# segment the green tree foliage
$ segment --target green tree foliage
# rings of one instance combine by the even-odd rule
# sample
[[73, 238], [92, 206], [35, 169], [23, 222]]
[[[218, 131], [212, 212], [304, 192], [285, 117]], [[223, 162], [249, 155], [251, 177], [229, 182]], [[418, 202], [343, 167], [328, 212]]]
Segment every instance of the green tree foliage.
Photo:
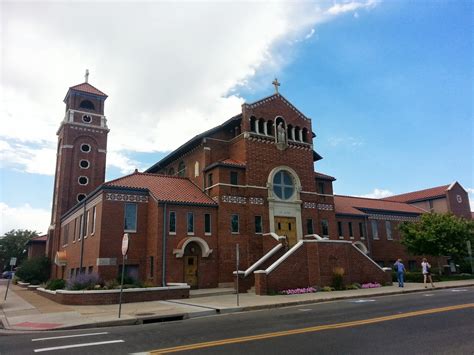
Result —
[[419, 255], [444, 256], [449, 256], [456, 260], [460, 260], [467, 255], [467, 247], [466, 242], [469, 240], [474, 241], [474, 222], [463, 218], [459, 218], [450, 214], [442, 214], [431, 213], [422, 215], [420, 221], [416, 222], [405, 222], [400, 224], [399, 228], [402, 238], [401, 242], [411, 253]]
[[33, 284], [40, 284], [47, 281], [50, 275], [50, 260], [46, 257], [36, 257], [24, 261], [18, 269], [16, 276], [21, 280]]
[[0, 270], [2, 267], [5, 269], [9, 268], [9, 264], [10, 258], [15, 257], [17, 258], [17, 265], [20, 265], [27, 255], [24, 251], [26, 247], [26, 243], [31, 239], [38, 236], [38, 232], [34, 231], [18, 229], [19, 230], [12, 230], [4, 234], [0, 239]]

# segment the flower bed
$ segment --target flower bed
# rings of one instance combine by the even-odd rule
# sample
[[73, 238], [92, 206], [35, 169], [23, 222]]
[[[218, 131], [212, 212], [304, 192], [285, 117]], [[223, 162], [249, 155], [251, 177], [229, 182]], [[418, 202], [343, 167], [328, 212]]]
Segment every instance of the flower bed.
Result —
[[381, 284], [380, 284], [376, 282], [374, 283], [366, 283], [361, 285], [361, 288], [364, 289], [373, 288], [377, 288], [381, 287]]
[[280, 294], [285, 295], [304, 294], [309, 293], [313, 293], [317, 292], [316, 288], [312, 287], [307, 287], [309, 288], [300, 288], [284, 290], [279, 292]]

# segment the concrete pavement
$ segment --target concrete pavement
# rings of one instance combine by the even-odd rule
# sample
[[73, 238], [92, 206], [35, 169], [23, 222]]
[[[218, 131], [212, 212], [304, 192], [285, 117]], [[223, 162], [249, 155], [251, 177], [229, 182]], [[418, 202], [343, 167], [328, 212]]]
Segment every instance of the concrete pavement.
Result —
[[[406, 283], [404, 288], [400, 288], [396, 285], [370, 289], [309, 293], [311, 294], [293, 295], [257, 296], [253, 293], [239, 294], [239, 305], [237, 305], [237, 298], [232, 289], [191, 290], [191, 298], [174, 300], [133, 303], [123, 303], [121, 318], [118, 318], [118, 305], [79, 306], [58, 304], [34, 292], [15, 285], [10, 285], [7, 300], [3, 300], [6, 289], [6, 280], [0, 280], [0, 329], [0, 334], [11, 334], [20, 331], [29, 331], [101, 327], [119, 325], [129, 325], [213, 315], [220, 313], [226, 313], [280, 307], [345, 299], [374, 297], [388, 295], [426, 291], [422, 284], [416, 283]], [[474, 280], [437, 282], [435, 289], [470, 287], [474, 286]]]

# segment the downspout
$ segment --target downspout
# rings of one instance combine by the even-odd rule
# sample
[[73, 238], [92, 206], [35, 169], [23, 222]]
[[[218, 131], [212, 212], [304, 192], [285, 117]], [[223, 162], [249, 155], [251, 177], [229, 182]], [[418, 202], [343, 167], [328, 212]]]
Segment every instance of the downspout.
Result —
[[80, 235], [81, 241], [80, 263], [80, 273], [82, 274], [83, 263], [84, 243], [85, 235], [87, 235], [87, 231], [85, 231], [86, 223], [86, 204], [87, 198], [84, 198], [83, 207], [83, 218], [81, 232], [82, 235]]
[[166, 218], [167, 210], [167, 206], [166, 201], [163, 206], [163, 221], [162, 242], [162, 286], [166, 288], [166, 226], [167, 222]]

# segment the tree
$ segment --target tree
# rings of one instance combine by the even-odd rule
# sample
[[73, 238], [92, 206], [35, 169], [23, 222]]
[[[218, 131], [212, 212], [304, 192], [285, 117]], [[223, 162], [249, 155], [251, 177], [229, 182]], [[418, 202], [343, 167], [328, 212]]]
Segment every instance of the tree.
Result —
[[399, 228], [402, 238], [401, 242], [411, 253], [419, 255], [429, 255], [437, 257], [444, 256], [449, 256], [458, 262], [467, 255], [467, 240], [474, 241], [474, 222], [463, 218], [459, 218], [451, 214], [442, 214], [430, 213], [428, 214], [423, 214], [418, 222], [404, 222], [400, 224]]
[[38, 232], [34, 231], [18, 229], [19, 230], [12, 230], [4, 234], [0, 239], [0, 268], [7, 269], [9, 264], [10, 258], [15, 257], [17, 258], [17, 265], [21, 264], [21, 262], [28, 256], [24, 252], [27, 242], [31, 239], [38, 236]]

